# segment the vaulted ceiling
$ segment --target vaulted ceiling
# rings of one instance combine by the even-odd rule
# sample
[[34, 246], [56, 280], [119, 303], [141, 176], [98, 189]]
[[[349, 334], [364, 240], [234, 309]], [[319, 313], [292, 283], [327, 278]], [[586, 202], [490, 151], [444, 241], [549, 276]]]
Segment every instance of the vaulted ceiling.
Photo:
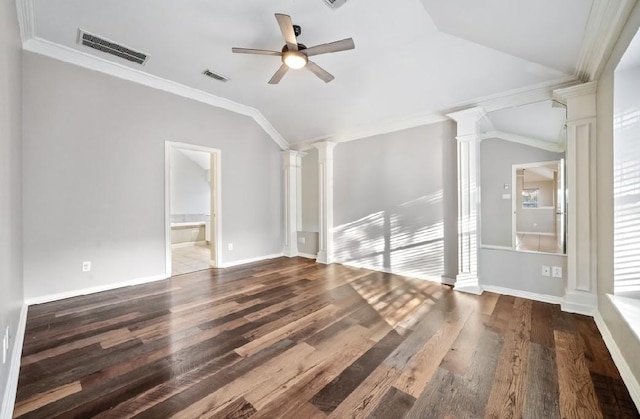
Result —
[[[375, 0], [349, 0], [341, 9], [330, 9], [323, 0], [237, 1], [199, 0], [172, 1], [162, 0], [18, 0], [29, 5], [31, 26], [25, 37], [40, 42], [40, 48], [62, 47], [65, 55], [78, 52], [87, 57], [95, 57], [221, 98], [223, 103], [240, 104], [266, 120], [263, 125], [275, 128], [270, 132], [292, 144], [337, 137], [352, 132], [411, 118], [418, 120], [504, 93], [576, 81], [586, 54], [592, 52], [585, 41], [598, 0], [405, 0], [398, 2]], [[314, 57], [314, 61], [337, 78], [327, 85], [306, 70], [290, 71], [278, 86], [266, 83], [280, 65], [279, 57], [232, 54], [231, 47], [243, 47], [280, 50], [284, 43], [273, 13], [289, 14], [302, 31], [298, 41], [310, 46], [352, 37], [356, 46], [354, 50]], [[79, 28], [149, 54], [149, 61], [143, 67], [77, 44]], [[229, 77], [230, 81], [223, 83], [201, 75], [206, 68]]]

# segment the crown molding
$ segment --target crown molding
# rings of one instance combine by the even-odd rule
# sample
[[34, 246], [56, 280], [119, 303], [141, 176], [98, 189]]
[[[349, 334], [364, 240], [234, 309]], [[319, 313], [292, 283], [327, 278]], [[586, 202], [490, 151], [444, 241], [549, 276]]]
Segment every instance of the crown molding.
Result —
[[105, 59], [55, 43], [34, 36], [23, 43], [23, 50], [46, 56], [65, 62], [96, 71], [180, 96], [213, 106], [251, 117], [273, 140], [283, 150], [289, 149], [289, 144], [262, 114], [257, 109], [178, 83]]
[[580, 84], [580, 81], [574, 76], [566, 76], [561, 78], [520, 88], [505, 91], [495, 94], [477, 98], [466, 101], [453, 106], [447, 110], [443, 111], [443, 114], [451, 114], [468, 108], [481, 107], [488, 113], [504, 109], [533, 103], [551, 99], [555, 90]]
[[590, 82], [570, 87], [558, 89], [553, 92], [553, 99], [557, 102], [566, 105], [568, 99], [579, 97], [591, 94], [595, 95], [597, 91], [597, 82], [595, 81]]
[[565, 147], [561, 144], [542, 140], [506, 132], [496, 130], [484, 133], [479, 136], [479, 140], [492, 139], [497, 139], [520, 144], [544, 150], [559, 153], [565, 152]]
[[20, 27], [21, 38], [23, 45], [27, 41], [35, 36], [35, 23], [34, 4], [34, 0], [16, 0], [16, 4], [19, 27]]
[[521, 105], [552, 99], [554, 91], [560, 89], [577, 85], [581, 83], [575, 76], [567, 76], [562, 78], [521, 88], [510, 90], [500, 93], [473, 99], [455, 105], [448, 109], [437, 112], [413, 114], [412, 116], [389, 120], [376, 124], [365, 126], [355, 130], [315, 138], [292, 144], [292, 148], [300, 150], [307, 150], [313, 147], [314, 143], [322, 141], [330, 141], [338, 143], [346, 142], [407, 129], [420, 126], [433, 124], [451, 120], [448, 116], [472, 108], [482, 108], [486, 113]]
[[587, 23], [583, 44], [579, 56], [575, 74], [578, 79], [585, 82], [595, 80], [599, 78], [619, 36], [637, 0], [594, 0]]

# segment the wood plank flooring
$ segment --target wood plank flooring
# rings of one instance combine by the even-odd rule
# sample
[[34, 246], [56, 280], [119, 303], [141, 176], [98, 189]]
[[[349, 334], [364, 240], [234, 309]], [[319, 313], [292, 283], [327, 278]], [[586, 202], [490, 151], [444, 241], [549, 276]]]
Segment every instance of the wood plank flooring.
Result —
[[177, 276], [165, 281], [74, 298], [29, 308], [14, 418], [163, 418], [167, 417], [260, 418], [288, 417], [293, 418], [479, 418], [640, 418], [592, 318], [561, 312], [558, 306], [488, 293], [480, 297], [458, 293], [443, 285], [338, 265], [320, 265], [302, 258], [283, 258], [222, 270], [208, 270]]

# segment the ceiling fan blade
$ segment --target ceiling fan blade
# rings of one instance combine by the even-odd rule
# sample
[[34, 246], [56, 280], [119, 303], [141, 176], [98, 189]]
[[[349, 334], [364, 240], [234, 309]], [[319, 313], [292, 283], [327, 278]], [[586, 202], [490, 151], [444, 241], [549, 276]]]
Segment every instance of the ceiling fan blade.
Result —
[[283, 63], [280, 67], [269, 81], [268, 83], [271, 84], [278, 84], [282, 78], [287, 72], [289, 68], [289, 67], [284, 64]]
[[295, 35], [290, 15], [278, 14], [274, 14], [277, 20], [281, 30], [283, 36], [286, 42], [289, 51], [298, 51], [298, 45], [297, 40]]
[[319, 66], [313, 62], [312, 61], [308, 61], [306, 68], [308, 69], [318, 77], [324, 81], [326, 83], [332, 81], [335, 77]]
[[260, 55], [281, 56], [282, 54], [281, 52], [277, 51], [263, 50], [259, 49], [239, 48], [233, 47], [232, 50], [233, 53], [254, 54]]
[[355, 48], [354, 40], [351, 38], [341, 40], [325, 44], [319, 45], [305, 49], [304, 52], [307, 56], [312, 56], [321, 54], [337, 52], [341, 51], [350, 50]]

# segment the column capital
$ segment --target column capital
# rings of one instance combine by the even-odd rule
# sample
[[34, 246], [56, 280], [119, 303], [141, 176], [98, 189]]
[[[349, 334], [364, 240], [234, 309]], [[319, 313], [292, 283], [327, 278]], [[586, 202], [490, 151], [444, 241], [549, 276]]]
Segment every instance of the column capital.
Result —
[[313, 147], [319, 150], [319, 158], [322, 159], [332, 158], [333, 152], [334, 149], [337, 144], [337, 143], [329, 141], [321, 141], [323, 142], [319, 142], [312, 144]]
[[294, 150], [284, 150], [282, 152], [284, 156], [297, 157], [303, 157], [309, 153], [307, 153], [302, 151]]
[[485, 118], [487, 114], [484, 108], [480, 107], [475, 107], [447, 114], [446, 116], [457, 122], [457, 134], [456, 139], [462, 141], [474, 139], [478, 139], [477, 125], [479, 121]]
[[597, 113], [596, 102], [597, 81], [586, 83], [562, 89], [558, 89], [553, 92], [553, 99], [562, 104], [567, 105], [567, 122], [570, 123], [577, 120], [595, 117]]

